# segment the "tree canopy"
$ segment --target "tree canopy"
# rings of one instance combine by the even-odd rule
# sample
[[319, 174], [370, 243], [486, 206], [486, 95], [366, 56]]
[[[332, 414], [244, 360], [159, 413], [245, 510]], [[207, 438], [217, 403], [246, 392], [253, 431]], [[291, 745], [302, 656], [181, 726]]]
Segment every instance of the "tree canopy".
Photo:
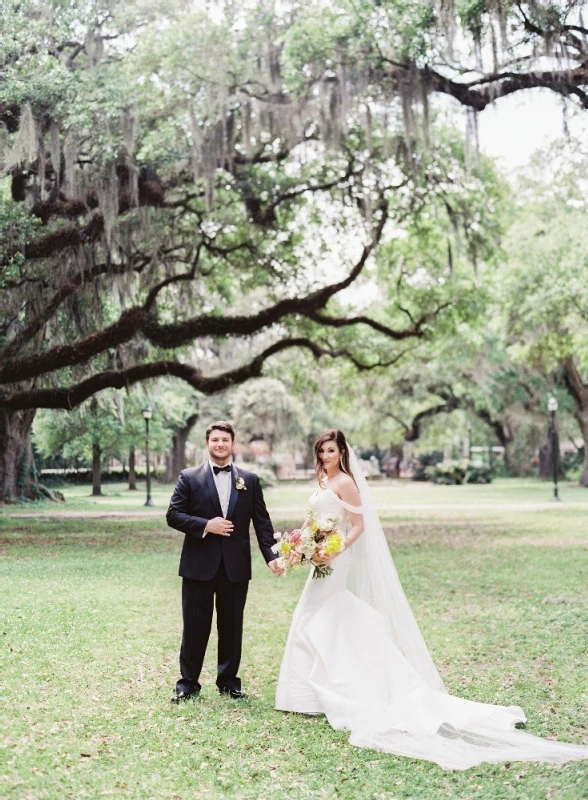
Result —
[[[489, 165], [475, 153], [475, 114], [504, 95], [535, 87], [547, 88], [581, 107], [586, 105], [586, 40], [577, 3], [416, 3], [396, 0], [348, 2], [210, 3], [203, 12], [187, 2], [43, 0], [6, 0], [0, 25], [0, 231], [3, 235], [0, 256], [0, 496], [16, 495], [34, 412], [38, 408], [73, 409], [98, 393], [167, 375], [207, 395], [261, 375], [266, 360], [290, 348], [304, 348], [315, 356], [347, 357], [362, 369], [396, 361], [400, 343], [421, 340], [456, 325], [481, 292], [477, 276], [481, 264], [492, 260], [501, 228], [501, 188]], [[470, 115], [466, 142], [440, 122], [438, 98], [450, 97]], [[381, 300], [366, 309], [339, 300], [344, 290], [372, 282]]]

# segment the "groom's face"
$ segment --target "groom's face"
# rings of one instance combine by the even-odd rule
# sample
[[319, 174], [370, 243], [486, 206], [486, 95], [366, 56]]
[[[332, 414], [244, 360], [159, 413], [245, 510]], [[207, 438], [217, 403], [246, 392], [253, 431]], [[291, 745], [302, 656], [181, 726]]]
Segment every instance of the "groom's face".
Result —
[[232, 455], [234, 442], [229, 432], [213, 429], [210, 433], [206, 444], [210, 457], [221, 466], [228, 463]]

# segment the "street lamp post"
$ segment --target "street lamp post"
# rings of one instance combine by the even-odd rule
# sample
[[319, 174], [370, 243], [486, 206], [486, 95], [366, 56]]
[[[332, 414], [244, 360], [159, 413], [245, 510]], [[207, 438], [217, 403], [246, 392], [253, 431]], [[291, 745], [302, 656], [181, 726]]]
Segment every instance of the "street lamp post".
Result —
[[548, 401], [548, 409], [550, 413], [550, 424], [549, 428], [551, 448], [551, 455], [553, 483], [554, 488], [553, 493], [553, 501], [559, 501], [558, 486], [559, 447], [556, 423], [556, 413], [558, 409], [558, 400], [554, 397], [550, 397]]
[[153, 506], [154, 504], [151, 497], [151, 486], [150, 463], [149, 440], [149, 421], [152, 417], [152, 410], [150, 406], [143, 409], [143, 416], [145, 420], [146, 432], [146, 469], [147, 497], [144, 506]]

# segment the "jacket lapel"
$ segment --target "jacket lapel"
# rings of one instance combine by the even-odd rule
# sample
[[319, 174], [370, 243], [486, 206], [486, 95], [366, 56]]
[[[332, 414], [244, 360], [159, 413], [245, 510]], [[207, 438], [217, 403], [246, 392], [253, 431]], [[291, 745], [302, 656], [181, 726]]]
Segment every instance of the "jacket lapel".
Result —
[[210, 497], [218, 516], [223, 516], [219, 497], [210, 463], [207, 462], [204, 466], [204, 470], [206, 482]]
[[235, 467], [233, 465], [231, 473], [231, 491], [227, 513], [227, 519], [230, 519], [233, 513], [238, 499], [239, 493], [236, 487], [236, 480], [238, 476], [238, 473]]

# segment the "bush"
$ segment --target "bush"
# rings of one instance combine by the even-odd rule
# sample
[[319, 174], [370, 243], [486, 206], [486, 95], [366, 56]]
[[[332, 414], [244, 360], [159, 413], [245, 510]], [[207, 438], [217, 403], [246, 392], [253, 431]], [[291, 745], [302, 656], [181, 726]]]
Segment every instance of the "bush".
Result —
[[444, 462], [439, 464], [425, 468], [425, 474], [428, 480], [441, 485], [485, 484], [492, 482], [492, 475], [490, 470], [486, 465], [474, 466], [466, 462]]
[[[80, 469], [66, 469], [58, 471], [41, 470], [40, 474], [45, 485], [53, 487], [57, 487], [75, 484], [83, 485], [92, 483], [92, 470], [88, 468]], [[105, 484], [112, 483], [118, 483], [127, 481], [129, 476], [128, 470], [124, 469], [104, 471], [101, 474], [101, 482]], [[153, 481], [164, 482], [165, 476], [164, 472], [151, 470], [151, 477]], [[144, 470], [136, 470], [136, 481], [146, 481], [146, 474]]]
[[255, 472], [258, 476], [262, 490], [275, 485], [277, 479], [275, 473], [271, 469], [263, 467], [259, 468], [256, 467]]
[[494, 477], [499, 477], [503, 478], [512, 477], [519, 477], [515, 469], [506, 465], [503, 458], [494, 456], [493, 458], [492, 475]]
[[584, 446], [582, 446], [572, 453], [567, 452], [561, 457], [560, 465], [567, 478], [569, 473], [574, 477], [579, 477], [582, 473], [584, 465]]
[[418, 481], [424, 481], [433, 479], [429, 475], [429, 471], [435, 467], [443, 461], [443, 453], [440, 451], [432, 451], [424, 453], [418, 455], [414, 470], [413, 480]]
[[467, 469], [465, 483], [476, 484], [487, 484], [492, 482], [493, 476], [492, 472], [489, 467], [484, 465], [474, 466], [469, 465]]
[[240, 467], [257, 475], [260, 481], [261, 488], [263, 489], [274, 486], [277, 482], [277, 478], [275, 473], [271, 467], [252, 463], [239, 463], [235, 465]]

